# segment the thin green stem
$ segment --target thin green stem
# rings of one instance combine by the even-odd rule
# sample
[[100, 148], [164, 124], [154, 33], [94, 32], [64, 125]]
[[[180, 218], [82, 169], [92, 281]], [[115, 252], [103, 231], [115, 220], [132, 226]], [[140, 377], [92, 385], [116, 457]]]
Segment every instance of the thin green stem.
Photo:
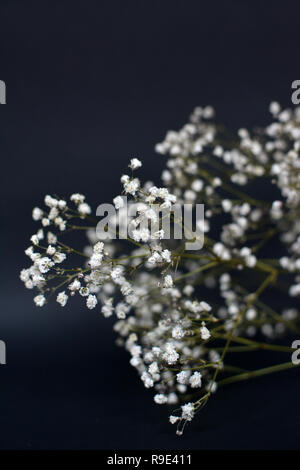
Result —
[[196, 274], [200, 272], [202, 272], [215, 266], [220, 263], [216, 261], [212, 261], [214, 262], [208, 263], [190, 272], [184, 274], [178, 277], [174, 280], [174, 283], [180, 282], [180, 281]]
[[[232, 336], [231, 341], [236, 343], [243, 344], [251, 348], [252, 349], [259, 349], [276, 351], [281, 352], [291, 353], [295, 350], [294, 349], [287, 346], [277, 345], [266, 343], [259, 342], [251, 340], [250, 339], [237, 336]], [[221, 339], [228, 340], [228, 336], [224, 334], [214, 333], [213, 331], [212, 336], [217, 339]]]
[[291, 362], [286, 362], [288, 363], [284, 363], [264, 368], [249, 372], [247, 372], [237, 375], [233, 376], [223, 379], [218, 382], [218, 386], [222, 386], [237, 382], [243, 381], [262, 376], [289, 369], [295, 368], [300, 366], [300, 364], [294, 364]]

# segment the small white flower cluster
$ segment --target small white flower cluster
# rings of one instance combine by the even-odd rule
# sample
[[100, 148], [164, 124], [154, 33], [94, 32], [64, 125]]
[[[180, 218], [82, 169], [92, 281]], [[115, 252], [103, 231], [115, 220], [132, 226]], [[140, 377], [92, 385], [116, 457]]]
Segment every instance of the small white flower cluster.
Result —
[[[118, 343], [130, 353], [130, 363], [137, 371], [145, 387], [154, 390], [154, 401], [158, 404], [180, 404], [181, 416], [170, 415], [170, 422], [178, 426], [178, 435], [217, 388], [217, 375], [227, 373], [225, 357], [219, 353], [220, 343], [223, 348], [229, 338], [247, 337], [247, 344], [257, 332], [272, 340], [292, 327], [299, 326], [300, 315], [297, 306], [286, 304], [282, 312], [277, 312], [277, 304], [268, 306], [259, 298], [264, 289], [274, 287], [281, 274], [287, 278], [288, 286], [285, 299], [288, 303], [300, 294], [300, 110], [282, 110], [277, 103], [272, 103], [270, 109], [275, 121], [266, 128], [253, 134], [241, 128], [233, 145], [213, 121], [214, 111], [210, 106], [195, 109], [188, 123], [179, 132], [169, 131], [164, 141], [156, 146], [157, 152], [167, 156], [166, 169], [162, 172], [163, 187], [154, 186], [152, 182], [142, 183], [133, 173], [143, 165], [139, 159], [133, 158], [129, 162], [130, 175], [121, 176], [122, 192], [112, 200], [118, 213], [119, 230], [126, 221], [124, 194], [129, 199], [128, 207], [138, 203], [138, 209], [129, 225], [128, 252], [124, 253], [123, 246], [115, 241], [99, 241], [93, 228], [87, 231], [89, 243], [82, 252], [70, 247], [59, 237], [76, 229], [73, 220], [90, 220], [91, 209], [81, 194], [73, 194], [70, 199], [72, 208], [62, 199], [45, 196], [46, 210], [35, 207], [31, 216], [43, 226], [31, 237], [31, 245], [25, 252], [32, 262], [30, 267], [22, 270], [20, 277], [27, 288], [39, 290], [33, 301], [40, 307], [45, 305], [49, 296], [54, 293], [59, 304], [63, 307], [74, 294], [83, 297], [87, 308], [100, 312], [106, 318], [116, 315], [114, 329], [118, 334]], [[205, 203], [205, 243], [202, 250], [188, 252], [183, 247], [182, 240], [167, 240], [162, 225], [162, 213], [171, 213], [174, 203], [181, 205], [188, 203]], [[246, 183], [258, 181], [261, 177], [280, 191], [272, 201], [261, 201]], [[274, 236], [280, 247], [272, 260], [264, 254], [264, 248]], [[82, 258], [79, 266], [70, 264], [72, 256]], [[63, 265], [68, 255], [68, 268]]]

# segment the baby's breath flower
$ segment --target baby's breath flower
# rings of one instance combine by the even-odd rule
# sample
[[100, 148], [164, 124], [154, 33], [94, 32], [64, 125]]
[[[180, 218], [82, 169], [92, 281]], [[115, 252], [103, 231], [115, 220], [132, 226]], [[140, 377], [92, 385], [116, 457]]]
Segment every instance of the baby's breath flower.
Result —
[[177, 423], [180, 419], [181, 418], [171, 415], [170, 414], [169, 420], [171, 424], [173, 424]]
[[35, 207], [32, 212], [32, 217], [34, 221], [42, 220], [41, 219], [43, 215], [43, 211], [40, 208], [36, 207]]
[[59, 304], [63, 307], [66, 305], [68, 299], [68, 295], [63, 291], [58, 294], [56, 299]]
[[87, 215], [91, 213], [91, 208], [88, 204], [83, 202], [78, 205], [78, 212], [83, 215]]
[[72, 201], [76, 204], [82, 204], [84, 202], [85, 198], [85, 196], [81, 194], [77, 193], [75, 193], [71, 195], [70, 200]]
[[37, 235], [35, 234], [30, 238], [31, 242], [35, 245], [38, 245], [39, 243], [39, 239]]
[[34, 299], [35, 304], [40, 307], [44, 306], [46, 302], [46, 300], [45, 296], [40, 294], [40, 295], [35, 296]]
[[193, 419], [194, 415], [194, 404], [192, 403], [187, 403], [181, 407], [182, 411], [182, 419], [187, 420], [185, 421], [190, 421]]
[[56, 251], [53, 256], [53, 261], [58, 264], [63, 262], [66, 258], [66, 254], [58, 251]]
[[164, 278], [164, 287], [169, 288], [171, 288], [173, 285], [173, 280], [171, 275], [166, 275]]
[[142, 162], [136, 158], [134, 158], [130, 160], [130, 162], [129, 167], [133, 170], [140, 168], [142, 166]]
[[207, 340], [209, 339], [211, 335], [209, 330], [208, 329], [203, 322], [201, 329], [200, 327], [200, 331], [201, 337], [203, 340]]
[[39, 259], [38, 259], [36, 263], [41, 273], [47, 273], [51, 268], [54, 264], [54, 262], [48, 257], [44, 257]]
[[176, 339], [180, 339], [184, 337], [184, 332], [183, 328], [179, 325], [176, 325], [172, 330], [172, 337]]
[[105, 318], [106, 318], [110, 317], [113, 313], [113, 298], [109, 298], [105, 300], [104, 304], [101, 309], [101, 311], [103, 314]]
[[68, 287], [70, 291], [75, 292], [73, 291], [78, 291], [80, 289], [81, 285], [80, 281], [77, 279], [75, 279]]
[[[283, 110], [276, 101], [269, 106], [273, 121], [264, 129], [250, 131], [244, 128], [238, 130], [236, 138], [228, 139], [225, 130], [213, 122], [214, 111], [212, 107], [196, 107], [189, 120], [179, 131], [168, 131], [163, 141], [156, 145], [156, 152], [165, 155], [166, 166], [162, 174], [162, 188], [150, 181], [142, 182], [132, 174], [142, 166], [140, 159], [132, 158], [129, 163], [130, 175], [122, 174], [120, 193], [112, 200], [119, 213], [114, 218], [119, 230], [127, 227], [127, 208], [138, 208], [129, 224], [127, 251], [124, 243], [112, 240], [99, 241], [95, 230], [86, 228], [92, 210], [81, 193], [73, 193], [68, 204], [65, 199], [46, 195], [44, 208], [34, 207], [32, 217], [40, 226], [31, 239], [31, 245], [24, 252], [32, 264], [21, 271], [20, 278], [26, 288], [38, 290], [33, 303], [42, 307], [54, 292], [59, 305], [65, 306], [69, 297], [77, 296], [91, 310], [98, 306], [104, 318], [115, 316], [114, 330], [118, 336], [117, 344], [126, 348], [132, 365], [146, 388], [154, 388], [154, 403], [174, 405], [183, 402], [180, 416], [170, 415], [170, 422], [177, 425], [177, 434], [181, 435], [186, 424], [217, 389], [220, 375], [231, 373], [227, 363], [227, 348], [235, 337], [246, 338], [246, 345], [258, 344], [251, 338], [258, 334], [272, 341], [290, 330], [299, 329], [300, 312], [297, 306], [280, 310], [280, 305], [288, 305], [289, 297], [300, 297], [300, 228], [299, 219], [300, 195], [300, 108]], [[189, 240], [184, 211], [186, 204], [205, 204], [204, 220], [197, 219], [195, 225], [205, 236], [202, 249], [189, 249], [177, 235], [177, 228]], [[76, 227], [87, 231], [88, 246], [81, 249], [72, 247], [66, 239]], [[273, 200], [259, 201], [255, 189], [260, 177], [275, 187]], [[283, 292], [277, 288], [282, 276], [286, 288]], [[164, 223], [168, 215], [173, 225], [169, 231]], [[247, 353], [252, 349], [242, 347], [239, 354]], [[268, 294], [261, 303], [260, 296], [267, 289]], [[272, 247], [272, 239], [276, 239], [276, 251]], [[186, 404], [186, 395], [192, 396]], [[275, 301], [272, 290], [277, 292]], [[238, 372], [233, 381], [239, 380]], [[76, 256], [79, 261], [71, 262]]]
[[124, 199], [120, 196], [116, 196], [113, 200], [114, 205], [117, 210], [123, 208], [124, 206]]
[[91, 309], [95, 308], [98, 302], [98, 301], [95, 295], [91, 294], [88, 297], [86, 302], [87, 308]]
[[168, 399], [164, 394], [156, 394], [154, 397], [154, 401], [158, 404], [163, 404], [167, 403]]
[[192, 388], [197, 388], [201, 387], [201, 383], [202, 383], [201, 379], [202, 377], [201, 373], [196, 371], [197, 372], [194, 372], [192, 376], [189, 378], [189, 382]]

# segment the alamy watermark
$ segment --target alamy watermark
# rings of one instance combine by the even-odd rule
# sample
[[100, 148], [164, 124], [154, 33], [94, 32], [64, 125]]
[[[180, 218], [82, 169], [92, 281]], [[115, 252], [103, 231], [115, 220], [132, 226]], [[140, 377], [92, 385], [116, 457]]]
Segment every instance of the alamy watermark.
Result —
[[6, 363], [6, 345], [4, 341], [0, 340], [0, 365], [5, 365]]
[[291, 88], [296, 91], [293, 91], [291, 96], [291, 100], [294, 105], [299, 105], [300, 103], [300, 80], [294, 80], [291, 85]]
[[96, 215], [103, 218], [98, 223], [96, 229], [97, 238], [101, 240], [112, 239], [132, 239], [138, 242], [146, 242], [151, 240], [160, 239], [168, 240], [173, 239], [178, 240], [185, 239], [185, 250], [199, 250], [203, 248], [205, 227], [204, 218], [204, 204], [173, 204], [167, 207], [157, 204], [152, 204], [150, 207], [143, 203], [138, 202], [134, 203], [127, 203], [127, 196], [122, 196], [122, 201], [117, 211], [113, 204], [102, 204], [97, 207]]
[[6, 85], [4, 81], [2, 80], [0, 80], [0, 104], [6, 104]]
[[293, 365], [299, 365], [300, 363], [300, 340], [294, 340], [291, 347], [296, 350], [292, 353], [291, 361], [292, 360]]

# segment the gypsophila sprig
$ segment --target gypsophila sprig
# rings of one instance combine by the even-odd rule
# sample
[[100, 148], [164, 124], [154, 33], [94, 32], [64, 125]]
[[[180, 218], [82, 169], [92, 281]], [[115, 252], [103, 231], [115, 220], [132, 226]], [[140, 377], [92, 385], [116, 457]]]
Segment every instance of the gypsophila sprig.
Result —
[[[215, 111], [209, 106], [195, 109], [186, 125], [178, 131], [169, 131], [164, 140], [154, 148], [167, 161], [162, 176], [162, 186], [142, 181], [135, 172], [141, 172], [142, 162], [136, 158], [130, 158], [128, 174], [122, 174], [120, 192], [112, 201], [117, 212], [116, 225], [121, 233], [127, 220], [127, 207], [138, 204], [136, 214], [130, 220], [126, 246], [114, 239], [99, 240], [95, 228], [98, 219], [94, 218], [83, 194], [75, 193], [67, 199], [46, 195], [43, 206], [33, 208], [32, 219], [40, 226], [30, 238], [30, 245], [25, 251], [32, 265], [21, 271], [20, 278], [28, 289], [35, 289], [34, 304], [39, 307], [44, 307], [52, 296], [62, 308], [71, 305], [71, 297], [80, 297], [84, 307], [105, 318], [115, 317], [114, 329], [118, 335], [118, 343], [128, 351], [131, 365], [135, 368], [145, 387], [152, 390], [155, 404], [177, 407], [169, 417], [170, 424], [176, 424], [178, 436], [183, 433], [184, 428], [222, 385], [245, 379], [245, 373], [231, 363], [234, 353], [245, 354], [260, 349], [292, 353], [292, 348], [276, 345], [276, 339], [289, 332], [299, 332], [300, 322], [299, 309], [295, 300], [300, 294], [300, 108], [282, 110], [277, 102], [270, 104], [272, 122], [265, 128], [251, 132], [242, 127], [234, 137], [213, 121]], [[205, 219], [202, 228], [205, 243], [201, 249], [187, 250], [182, 239], [166, 233], [162, 220], [168, 215], [176, 227], [185, 223], [173, 212], [175, 206], [205, 204]], [[81, 250], [68, 245], [75, 230], [85, 230], [89, 244]], [[269, 188], [269, 200], [258, 199], [252, 189], [261, 179]], [[287, 362], [265, 370], [248, 372], [247, 378], [292, 367]], [[280, 246], [272, 259], [264, 257], [264, 249], [274, 241]], [[281, 296], [282, 300], [277, 303], [264, 296], [267, 290]], [[257, 334], [265, 337], [265, 343], [257, 341]]]

